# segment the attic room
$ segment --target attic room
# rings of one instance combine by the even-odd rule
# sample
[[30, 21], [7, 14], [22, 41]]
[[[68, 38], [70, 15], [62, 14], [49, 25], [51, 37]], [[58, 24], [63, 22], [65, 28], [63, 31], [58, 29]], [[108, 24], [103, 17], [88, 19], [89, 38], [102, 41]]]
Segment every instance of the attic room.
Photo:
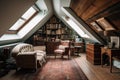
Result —
[[0, 80], [40, 80], [103, 80], [101, 79], [108, 80], [120, 80], [120, 0], [1, 0], [0, 3], [0, 12], [1, 10], [0, 17], [0, 57]]

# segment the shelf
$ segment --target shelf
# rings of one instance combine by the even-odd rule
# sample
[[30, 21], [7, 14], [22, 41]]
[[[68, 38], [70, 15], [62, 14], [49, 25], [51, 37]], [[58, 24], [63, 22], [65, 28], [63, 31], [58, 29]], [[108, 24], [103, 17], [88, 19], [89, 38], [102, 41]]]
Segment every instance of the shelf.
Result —
[[35, 32], [33, 36], [33, 41], [31, 42], [36, 42], [34, 40], [39, 38], [39, 37], [43, 37], [43, 39], [41, 38], [41, 41], [40, 39], [38, 43], [42, 43], [43, 41], [43, 43], [47, 41], [51, 41], [53, 37], [54, 38], [56, 39], [54, 40], [59, 40], [57, 39], [61, 40], [62, 39], [63, 40], [68, 39], [66, 40], [71, 40], [72, 36], [71, 38], [71, 34], [72, 30], [67, 27], [63, 22], [62, 24], [62, 20], [61, 22], [56, 16], [54, 16], [43, 25], [45, 26], [42, 26], [39, 30]]

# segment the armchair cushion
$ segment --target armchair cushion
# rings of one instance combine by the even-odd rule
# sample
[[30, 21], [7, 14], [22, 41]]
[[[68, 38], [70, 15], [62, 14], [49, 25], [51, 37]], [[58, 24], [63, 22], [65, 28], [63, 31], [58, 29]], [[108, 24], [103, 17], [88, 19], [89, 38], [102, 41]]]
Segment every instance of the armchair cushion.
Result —
[[68, 46], [59, 45], [58, 49], [65, 50], [66, 46], [67, 48]]
[[57, 49], [53, 52], [61, 54], [65, 52], [63, 51], [65, 50]]
[[46, 52], [41, 50], [37, 50], [33, 51], [36, 52], [38, 56], [44, 56], [42, 57], [46, 58]]
[[36, 55], [36, 52], [23, 52], [21, 53], [20, 53], [16, 56], [25, 55]]

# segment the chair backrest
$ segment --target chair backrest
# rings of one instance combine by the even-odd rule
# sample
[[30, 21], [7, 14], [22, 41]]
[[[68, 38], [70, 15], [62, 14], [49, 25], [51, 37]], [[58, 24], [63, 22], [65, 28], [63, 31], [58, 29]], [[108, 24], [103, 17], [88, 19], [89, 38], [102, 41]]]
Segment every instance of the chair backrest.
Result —
[[57, 42], [46, 42], [46, 50], [47, 54], [53, 54], [55, 49], [57, 49], [57, 46], [61, 43]]
[[68, 52], [66, 53], [70, 53], [72, 55], [74, 52], [74, 42], [73, 41], [69, 41]]
[[12, 52], [12, 57], [16, 58], [16, 56], [20, 53], [25, 52], [29, 52], [34, 51], [34, 49], [32, 45], [30, 44], [25, 43], [21, 43], [17, 45], [13, 48], [11, 54]]
[[63, 40], [63, 42], [62, 40], [60, 44], [64, 46], [69, 46], [69, 42], [71, 41], [68, 40]]

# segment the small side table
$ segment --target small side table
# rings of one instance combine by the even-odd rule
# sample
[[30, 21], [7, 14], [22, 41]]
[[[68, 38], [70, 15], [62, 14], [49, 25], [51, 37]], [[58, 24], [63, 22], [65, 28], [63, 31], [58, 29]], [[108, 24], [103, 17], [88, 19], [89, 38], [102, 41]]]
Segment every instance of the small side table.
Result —
[[78, 56], [82, 48], [82, 46], [74, 46], [75, 50], [75, 54], [76, 52]]
[[113, 49], [101, 47], [101, 64], [103, 68], [103, 60], [102, 55], [105, 53], [109, 56], [110, 60], [109, 58], [110, 66], [110, 72], [112, 72], [112, 69], [113, 61], [112, 57], [116, 57], [114, 56], [120, 57], [120, 49]]

